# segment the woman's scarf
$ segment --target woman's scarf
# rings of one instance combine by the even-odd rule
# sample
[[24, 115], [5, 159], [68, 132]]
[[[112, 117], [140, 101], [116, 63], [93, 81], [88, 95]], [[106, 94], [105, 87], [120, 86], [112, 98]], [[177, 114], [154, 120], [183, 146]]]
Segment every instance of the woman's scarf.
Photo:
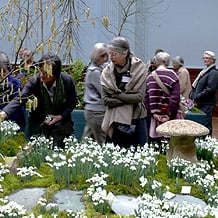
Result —
[[192, 87], [195, 88], [196, 88], [198, 82], [200, 78], [206, 74], [211, 68], [215, 66], [215, 64], [213, 64], [208, 67], [204, 69], [199, 73], [197, 77], [192, 84]]
[[[146, 65], [139, 59], [133, 56], [130, 60], [131, 61], [130, 76], [130, 81], [126, 84], [125, 89], [125, 93], [137, 93], [142, 86], [143, 86], [146, 79]], [[107, 91], [107, 92], [111, 94], [116, 93], [121, 93], [121, 90], [117, 87], [116, 82], [116, 80], [114, 72], [114, 64], [112, 63], [106, 67], [101, 76], [101, 84]], [[121, 72], [124, 70], [120, 71]]]
[[[116, 107], [110, 108], [112, 107], [106, 107], [106, 110], [102, 126], [103, 131], [110, 135], [111, 135], [111, 131], [110, 127], [112, 127], [113, 122], [116, 122], [125, 124], [130, 125], [132, 121], [133, 113], [133, 104], [125, 104], [122, 106]], [[146, 78], [146, 66], [141, 60], [136, 57], [132, 56], [127, 63], [128, 64], [131, 60], [130, 76], [130, 80], [125, 86], [125, 93], [137, 93], [144, 84], [145, 86]], [[110, 94], [118, 94], [122, 92], [117, 86], [116, 84], [116, 80], [114, 70], [114, 64], [112, 63], [106, 67], [103, 72], [101, 76], [101, 84], [104, 90], [105, 91]], [[126, 66], [125, 70], [129, 68], [127, 67]], [[124, 70], [120, 70], [121, 73]]]
[[53, 103], [52, 103], [49, 95], [46, 89], [43, 85], [41, 82], [41, 90], [44, 103], [44, 106], [46, 114], [56, 114], [60, 113], [63, 103], [65, 103], [66, 99], [66, 95], [64, 87], [63, 80], [60, 75], [60, 77], [57, 81], [56, 79], [56, 86], [53, 101]]

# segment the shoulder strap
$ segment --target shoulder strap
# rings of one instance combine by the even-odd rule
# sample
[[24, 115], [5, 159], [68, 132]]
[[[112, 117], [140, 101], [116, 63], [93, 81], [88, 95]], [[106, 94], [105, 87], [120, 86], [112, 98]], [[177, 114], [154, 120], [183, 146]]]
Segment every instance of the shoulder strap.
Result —
[[170, 93], [168, 89], [167, 88], [160, 79], [157, 73], [155, 72], [157, 71], [152, 71], [152, 75], [154, 79], [155, 79], [157, 83], [162, 89], [166, 94], [170, 95]]

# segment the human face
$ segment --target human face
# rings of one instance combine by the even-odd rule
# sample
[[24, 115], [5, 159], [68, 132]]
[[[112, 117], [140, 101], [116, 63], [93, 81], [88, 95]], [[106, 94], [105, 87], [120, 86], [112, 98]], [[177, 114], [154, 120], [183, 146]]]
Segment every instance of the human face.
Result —
[[126, 65], [126, 58], [127, 54], [123, 54], [111, 48], [109, 48], [109, 53], [108, 51], [109, 57], [109, 58], [115, 65], [124, 66]]
[[174, 62], [173, 63], [173, 68], [176, 72], [180, 67], [180, 65]]
[[204, 65], [208, 67], [213, 64], [214, 64], [214, 60], [210, 55], [206, 54], [204, 54], [203, 57]]
[[106, 53], [104, 54], [103, 54], [99, 57], [97, 65], [98, 64], [99, 66], [103, 65], [107, 60], [108, 62], [108, 54]]
[[55, 77], [52, 74], [52, 65], [44, 64], [42, 64], [40, 68], [40, 75], [41, 81], [48, 85], [50, 85], [55, 81]]

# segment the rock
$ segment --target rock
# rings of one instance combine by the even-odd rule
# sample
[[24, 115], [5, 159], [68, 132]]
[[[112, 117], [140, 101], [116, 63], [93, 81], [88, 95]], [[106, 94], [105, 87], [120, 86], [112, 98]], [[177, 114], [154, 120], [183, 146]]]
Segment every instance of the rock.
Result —
[[10, 173], [16, 175], [17, 173], [17, 169], [19, 165], [19, 162], [17, 156], [12, 156], [14, 157], [6, 157], [4, 158], [6, 166], [7, 164], [10, 171]]

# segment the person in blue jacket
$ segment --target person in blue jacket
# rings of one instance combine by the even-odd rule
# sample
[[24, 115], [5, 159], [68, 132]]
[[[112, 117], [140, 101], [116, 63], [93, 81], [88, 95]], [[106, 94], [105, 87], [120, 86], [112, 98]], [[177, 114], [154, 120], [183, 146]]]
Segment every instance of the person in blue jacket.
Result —
[[[2, 110], [14, 97], [18, 96], [21, 92], [23, 87], [19, 79], [15, 78], [12, 74], [12, 67], [10, 63], [9, 59], [6, 53], [2, 51], [0, 51], [0, 69], [1, 73], [0, 78], [1, 81], [0, 86], [0, 109]], [[10, 119], [18, 124], [20, 128], [19, 131], [24, 131], [26, 122], [25, 121], [25, 106], [26, 105], [22, 104], [21, 105], [13, 114], [10, 118]]]

